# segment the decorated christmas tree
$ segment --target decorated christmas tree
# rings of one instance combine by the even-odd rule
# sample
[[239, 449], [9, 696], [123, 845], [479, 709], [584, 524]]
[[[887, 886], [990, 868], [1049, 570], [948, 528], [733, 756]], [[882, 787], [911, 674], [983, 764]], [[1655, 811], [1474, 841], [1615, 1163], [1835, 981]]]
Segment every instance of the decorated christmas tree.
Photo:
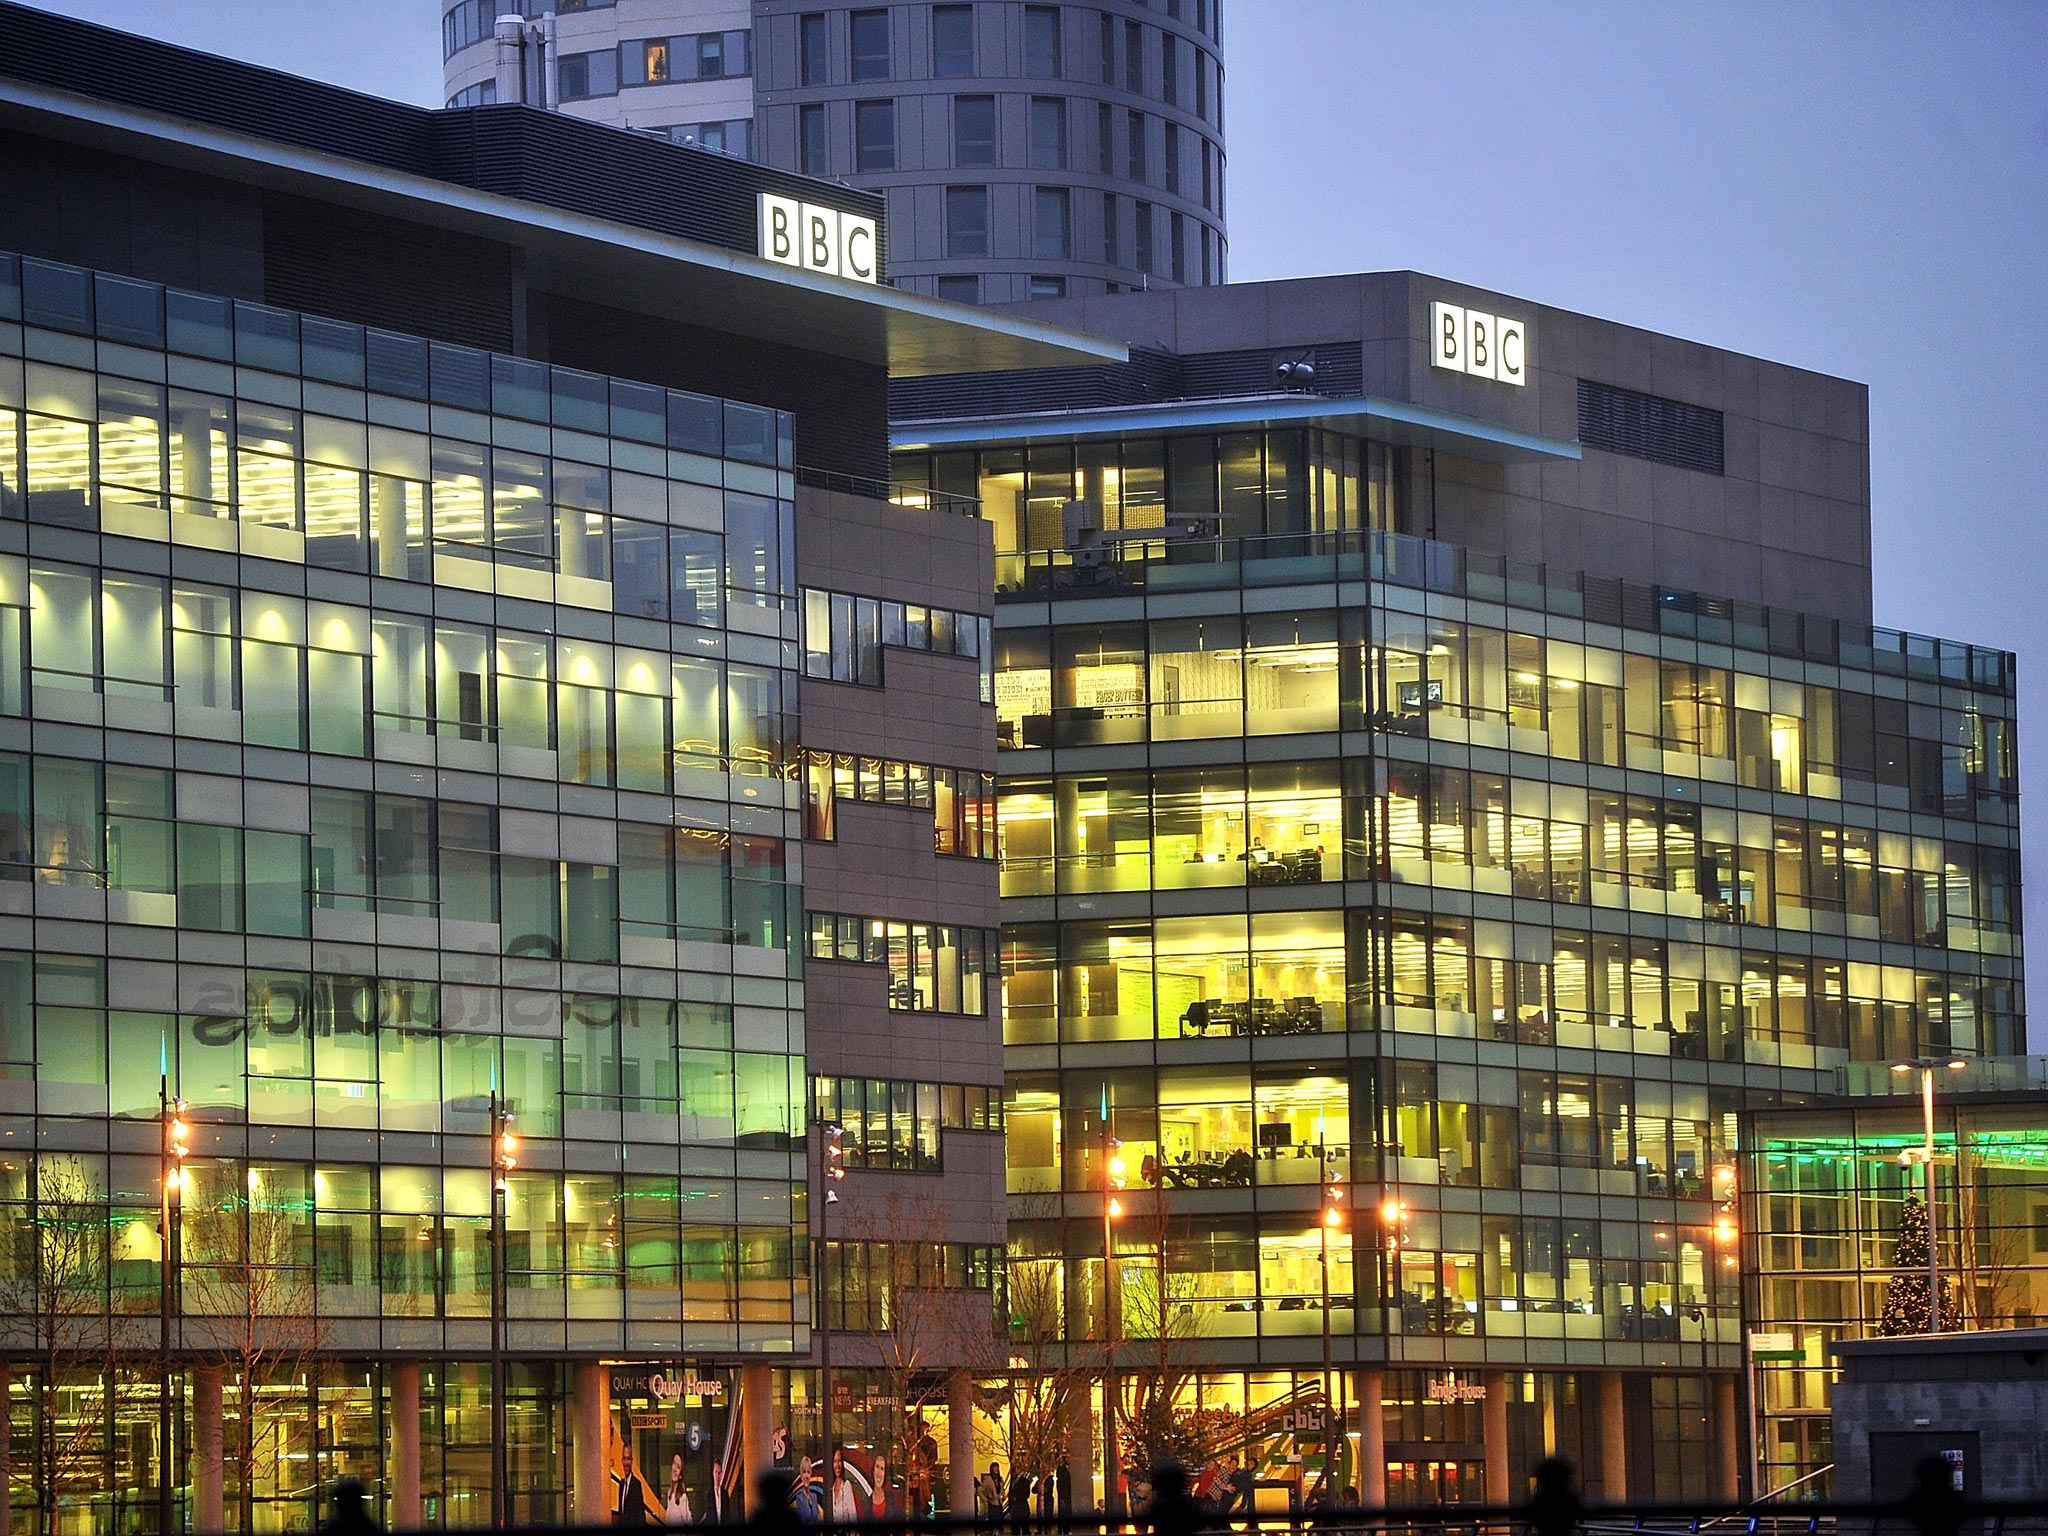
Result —
[[[1894, 1252], [1894, 1272], [1886, 1288], [1883, 1310], [1875, 1329], [1877, 1336], [1888, 1337], [1931, 1332], [1929, 1276], [1927, 1272], [1930, 1237], [1926, 1206], [1920, 1197], [1909, 1195], [1902, 1203]], [[1942, 1322], [1952, 1321], [1948, 1285], [1942, 1285]]]

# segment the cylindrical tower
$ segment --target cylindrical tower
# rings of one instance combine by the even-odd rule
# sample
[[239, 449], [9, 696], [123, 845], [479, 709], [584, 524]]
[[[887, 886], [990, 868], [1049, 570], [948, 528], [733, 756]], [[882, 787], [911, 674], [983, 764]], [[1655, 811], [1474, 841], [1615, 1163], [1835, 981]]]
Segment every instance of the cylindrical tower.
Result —
[[554, 40], [529, 44], [529, 69], [507, 71], [495, 21], [519, 6], [537, 17], [549, 0], [459, 0], [443, 9], [446, 88], [451, 106], [506, 100], [507, 80], [523, 81], [524, 100], [885, 192], [889, 200], [889, 276], [902, 288], [986, 303], [1223, 282], [1226, 257], [1220, 0], [1103, 0], [1087, 5], [1000, 0], [867, 4], [854, 0], [569, 0], [555, 5]]

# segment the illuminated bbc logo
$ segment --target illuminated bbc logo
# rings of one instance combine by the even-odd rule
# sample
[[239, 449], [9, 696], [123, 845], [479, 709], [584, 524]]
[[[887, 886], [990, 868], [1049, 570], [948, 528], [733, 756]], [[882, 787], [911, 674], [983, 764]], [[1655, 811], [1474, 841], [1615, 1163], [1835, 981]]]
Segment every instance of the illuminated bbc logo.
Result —
[[767, 260], [873, 284], [878, 282], [878, 227], [874, 219], [765, 192], [758, 194], [759, 254]]
[[1431, 344], [1433, 366], [1518, 386], [1526, 385], [1529, 345], [1527, 323], [1441, 302], [1431, 303]]

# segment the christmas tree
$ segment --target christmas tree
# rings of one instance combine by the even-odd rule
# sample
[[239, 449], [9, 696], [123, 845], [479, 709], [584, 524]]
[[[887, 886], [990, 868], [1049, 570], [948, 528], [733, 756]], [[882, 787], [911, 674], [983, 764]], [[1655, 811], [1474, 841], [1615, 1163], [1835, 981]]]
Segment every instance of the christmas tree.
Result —
[[[1887, 1285], [1883, 1309], [1875, 1330], [1877, 1337], [1890, 1337], [1931, 1332], [1928, 1267], [1930, 1234], [1925, 1203], [1917, 1196], [1907, 1196], [1901, 1207], [1898, 1233], [1894, 1248], [1894, 1273]], [[1942, 1317], [1945, 1322], [1952, 1316], [1948, 1285], [1942, 1285]]]

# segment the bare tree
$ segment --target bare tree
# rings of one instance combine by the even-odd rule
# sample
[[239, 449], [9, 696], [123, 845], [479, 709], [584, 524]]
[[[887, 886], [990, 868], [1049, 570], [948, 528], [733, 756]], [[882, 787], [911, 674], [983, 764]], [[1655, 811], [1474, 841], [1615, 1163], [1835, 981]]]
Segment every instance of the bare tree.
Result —
[[189, 1355], [218, 1366], [234, 1381], [239, 1530], [253, 1531], [256, 1487], [265, 1469], [275, 1471], [287, 1446], [285, 1416], [263, 1411], [265, 1393], [307, 1375], [326, 1356], [327, 1330], [319, 1314], [310, 1238], [293, 1174], [223, 1163], [217, 1166], [226, 1179], [187, 1195], [182, 1237], [181, 1309], [184, 1342]]
[[2018, 1191], [2000, 1183], [1994, 1170], [1978, 1167], [1975, 1177], [1959, 1181], [1959, 1218], [1956, 1228], [1960, 1271], [1959, 1300], [1971, 1324], [1978, 1329], [2011, 1326], [2025, 1294], [2022, 1231], [2015, 1223]]
[[1138, 1271], [1138, 1283], [1127, 1273], [1118, 1287], [1116, 1314], [1120, 1368], [1118, 1423], [1123, 1437], [1130, 1442], [1142, 1471], [1165, 1459], [1198, 1466], [1204, 1458], [1204, 1428], [1195, 1403], [1195, 1382], [1209, 1355], [1202, 1342], [1206, 1318], [1193, 1274], [1169, 1263], [1175, 1234], [1163, 1189], [1136, 1205], [1129, 1219], [1143, 1227], [1149, 1249]]
[[[936, 1451], [926, 1424], [932, 1411], [947, 1401], [947, 1378], [958, 1368], [985, 1375], [1001, 1368], [1003, 1357], [988, 1291], [966, 1287], [963, 1277], [948, 1275], [940, 1214], [926, 1204], [894, 1194], [886, 1203], [885, 1240], [866, 1246], [867, 1264], [841, 1277], [849, 1302], [864, 1301], [866, 1329], [858, 1317], [847, 1317], [835, 1363], [872, 1371], [880, 1378], [892, 1428], [879, 1448], [904, 1475], [907, 1488], [929, 1487], [936, 1474]], [[840, 1249], [843, 1264], [851, 1238]]]
[[1050, 1257], [1013, 1258], [1007, 1267], [1010, 1331], [1008, 1368], [987, 1396], [994, 1425], [993, 1444], [1011, 1467], [1042, 1477], [1051, 1475], [1066, 1455], [1070, 1429], [1076, 1416], [1086, 1409], [1089, 1387], [1100, 1362], [1068, 1345], [1064, 1301], [1064, 1281], [1061, 1261]]
[[106, 1423], [120, 1396], [153, 1359], [144, 1338], [149, 1326], [114, 1312], [111, 1211], [103, 1182], [90, 1158], [62, 1154], [30, 1158], [24, 1176], [22, 1214], [0, 1250], [0, 1341], [7, 1355], [31, 1366], [29, 1392], [37, 1428], [34, 1456], [10, 1459], [14, 1481], [27, 1486], [39, 1512], [41, 1531], [56, 1536], [63, 1496], [74, 1492], [89, 1497], [103, 1491]]

